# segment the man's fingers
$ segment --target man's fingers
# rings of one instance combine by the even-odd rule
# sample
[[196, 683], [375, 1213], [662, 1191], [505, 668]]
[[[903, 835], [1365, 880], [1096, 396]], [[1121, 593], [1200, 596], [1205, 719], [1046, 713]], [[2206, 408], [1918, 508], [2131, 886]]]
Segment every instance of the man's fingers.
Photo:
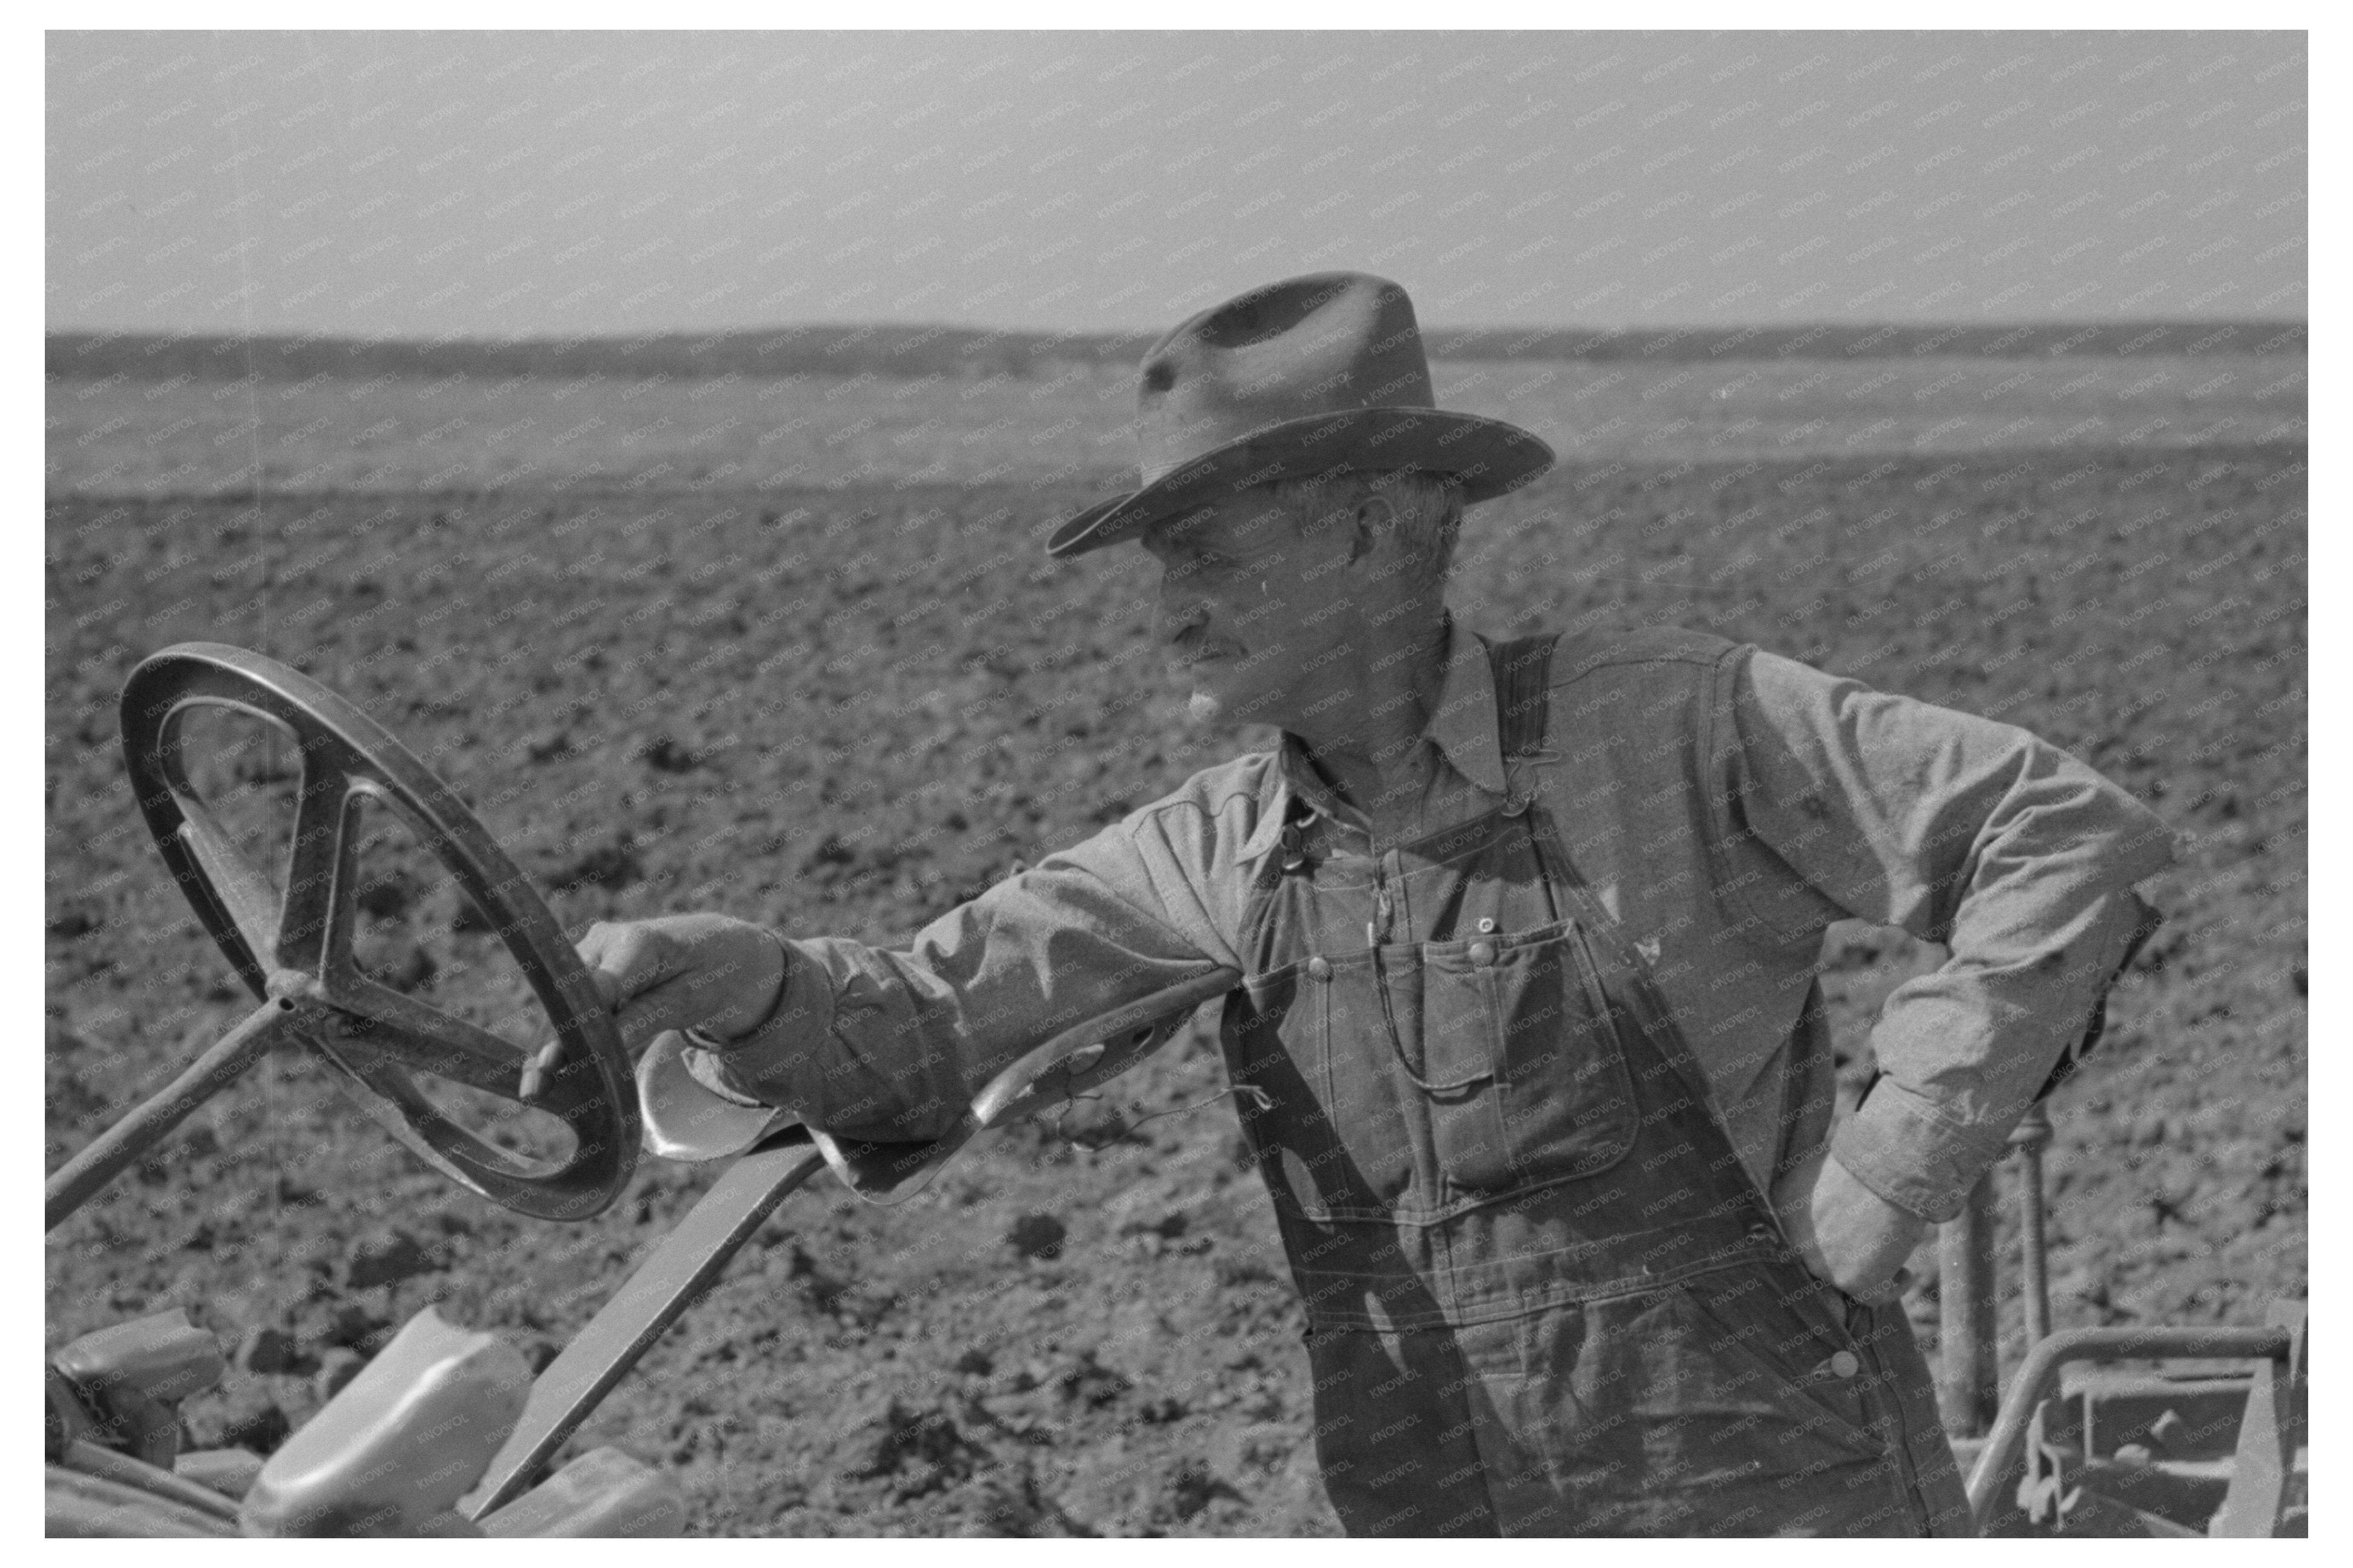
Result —
[[527, 1101], [535, 1099], [545, 1078], [554, 1071], [562, 1056], [563, 1043], [560, 1036], [550, 1039], [541, 1046], [527, 1061], [521, 1073], [519, 1091], [520, 1098]]
[[669, 945], [639, 924], [617, 926], [602, 922], [593, 925], [576, 948], [607, 1008], [618, 1008], [635, 995], [659, 983], [665, 977]]
[[[599, 921], [593, 923], [575, 946], [602, 1006], [617, 1015], [633, 994], [660, 981], [663, 965], [661, 946], [640, 927]], [[523, 1100], [533, 1100], [561, 1061], [563, 1047], [560, 1037], [545, 1041], [525, 1063], [520, 1074], [519, 1093]], [[624, 1027], [624, 1045], [635, 1055], [645, 1040], [632, 1040]]]
[[[692, 1026], [692, 1011], [677, 994], [659, 990], [633, 1000], [615, 1011], [615, 1026], [625, 1049], [633, 1061], [651, 1042], [656, 1036], [670, 1029]], [[546, 1078], [553, 1073], [561, 1058], [563, 1044], [560, 1037], [545, 1042], [527, 1061], [522, 1070], [520, 1094], [524, 1100], [533, 1099]]]
[[658, 985], [626, 1003], [617, 1013], [616, 1022], [624, 1045], [634, 1059], [660, 1034], [669, 1030], [689, 1028], [700, 1023], [702, 1009], [685, 986]]
[[602, 1002], [614, 1015], [626, 1047], [637, 1055], [664, 1030], [716, 1026], [723, 1036], [756, 1021], [773, 1003], [782, 957], [774, 942], [745, 923], [704, 914], [641, 921], [594, 924], [575, 946]]
[[584, 965], [593, 972], [600, 966], [606, 949], [611, 941], [614, 933], [613, 928], [604, 921], [594, 922], [575, 944], [575, 951]]

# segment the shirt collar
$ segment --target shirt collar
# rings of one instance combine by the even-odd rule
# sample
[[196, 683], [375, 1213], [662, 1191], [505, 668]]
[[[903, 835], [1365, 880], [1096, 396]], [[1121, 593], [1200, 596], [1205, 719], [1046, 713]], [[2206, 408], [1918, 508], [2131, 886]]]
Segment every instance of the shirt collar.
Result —
[[[1496, 796], [1507, 794], [1507, 782], [1500, 747], [1494, 679], [1485, 644], [1448, 615], [1445, 618], [1445, 669], [1437, 706], [1420, 741], [1435, 745], [1453, 768], [1478, 788]], [[1278, 842], [1296, 797], [1324, 816], [1336, 816], [1337, 802], [1316, 773], [1299, 737], [1283, 731], [1277, 757], [1275, 799], [1240, 853], [1245, 862], [1260, 858]]]

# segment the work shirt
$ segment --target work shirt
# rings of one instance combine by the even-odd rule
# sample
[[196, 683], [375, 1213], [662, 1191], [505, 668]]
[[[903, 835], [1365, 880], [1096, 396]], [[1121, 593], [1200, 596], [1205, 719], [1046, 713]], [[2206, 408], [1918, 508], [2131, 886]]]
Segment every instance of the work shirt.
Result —
[[[1831, 1136], [1836, 1087], [1815, 973], [1824, 928], [1845, 917], [1898, 928], [1948, 949], [1947, 961], [1891, 994], [1871, 1036], [1883, 1079], [1832, 1140], [1832, 1155], [1874, 1193], [1928, 1221], [1951, 1216], [2086, 1017], [2128, 946], [2139, 910], [2126, 890], [2171, 862], [2170, 833], [2132, 796], [2063, 751], [2018, 728], [1883, 692], [1747, 646], [1672, 628], [1588, 632], [1562, 639], [1551, 664], [1540, 797], [1578, 875], [1629, 934], [1704, 1075], [1716, 1116], [1760, 1190]], [[1485, 646], [1449, 618], [1439, 704], [1402, 773], [1411, 786], [1381, 811], [1382, 831], [1335, 797], [1296, 738], [1198, 773], [1178, 789], [938, 918], [897, 950], [834, 938], [786, 940], [786, 981], [776, 1013], [724, 1058], [733, 1083], [834, 1133], [875, 1141], [921, 1141], [944, 1133], [987, 1080], [1039, 1043], [1078, 1022], [1222, 967], [1251, 975], [1240, 924], [1250, 882], [1268, 855], [1316, 855], [1337, 836], [1371, 857], [1493, 810], [1506, 798], [1493, 673]], [[1427, 924], [1391, 910], [1398, 930]]]

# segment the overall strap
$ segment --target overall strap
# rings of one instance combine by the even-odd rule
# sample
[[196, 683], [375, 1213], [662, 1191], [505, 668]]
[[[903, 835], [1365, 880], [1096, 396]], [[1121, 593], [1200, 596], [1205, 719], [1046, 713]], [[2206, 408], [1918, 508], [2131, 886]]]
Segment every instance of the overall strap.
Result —
[[1506, 758], [1535, 755], [1543, 751], [1549, 708], [1549, 671], [1560, 633], [1539, 634], [1490, 646], [1489, 652], [1496, 678], [1500, 751]]
[[[1614, 966], [1623, 976], [1631, 1023], [1707, 1113], [1727, 1153], [1732, 1146], [1704, 1074], [1677, 1029], [1668, 1003], [1632, 939], [1577, 874], [1552, 819], [1537, 802], [1526, 799], [1518, 808], [1538, 805], [1530, 815], [1547, 882], [1582, 924], [1588, 938], [1614, 959]], [[1542, 755], [1549, 710], [1549, 669], [1561, 633], [1546, 633], [1491, 646], [1498, 691], [1500, 750], [1506, 758]]]

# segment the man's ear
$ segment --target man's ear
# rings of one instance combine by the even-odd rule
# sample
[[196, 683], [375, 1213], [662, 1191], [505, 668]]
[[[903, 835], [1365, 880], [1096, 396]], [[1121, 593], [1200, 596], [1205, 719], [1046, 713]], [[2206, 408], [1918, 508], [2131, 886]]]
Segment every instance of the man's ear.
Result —
[[1394, 531], [1397, 520], [1393, 507], [1387, 497], [1375, 493], [1360, 502], [1355, 511], [1348, 564], [1353, 566], [1358, 560], [1371, 557], [1384, 534]]

